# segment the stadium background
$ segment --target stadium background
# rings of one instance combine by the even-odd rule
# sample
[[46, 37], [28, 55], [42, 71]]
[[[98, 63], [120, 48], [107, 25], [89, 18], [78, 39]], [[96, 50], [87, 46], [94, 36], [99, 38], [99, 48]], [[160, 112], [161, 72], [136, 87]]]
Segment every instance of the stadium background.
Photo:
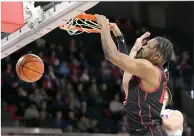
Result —
[[[9, 56], [3, 59], [1, 63], [2, 71], [1, 85], [2, 89], [2, 105], [1, 120], [2, 127], [14, 127], [59, 128], [64, 132], [93, 133], [115, 133], [126, 134], [126, 118], [122, 102], [124, 99], [124, 93], [121, 85], [122, 77], [119, 69], [104, 59], [100, 38], [99, 34], [84, 34], [76, 36], [71, 36], [58, 28], [50, 33], [35, 41]], [[152, 37], [157, 36], [165, 36], [173, 42], [175, 52], [172, 58], [170, 68], [170, 79], [169, 86], [172, 91], [173, 97], [173, 101], [169, 106], [170, 108], [181, 110], [185, 116], [184, 129], [184, 136], [190, 136], [194, 135], [192, 131], [194, 124], [194, 99], [191, 98], [191, 90], [194, 89], [192, 77], [194, 73], [193, 65], [194, 59], [193, 33], [194, 3], [192, 2], [113, 2], [101, 2], [86, 13], [95, 13], [102, 14], [108, 17], [112, 22], [116, 22], [124, 34], [129, 50], [133, 45], [135, 39], [147, 30], [151, 32]], [[43, 59], [45, 66], [45, 72], [43, 77], [38, 82], [30, 84], [21, 81], [17, 76], [15, 70], [15, 66], [18, 59], [23, 55], [28, 53], [32, 53], [38, 55]], [[37, 2], [34, 4], [43, 6], [49, 3]]]

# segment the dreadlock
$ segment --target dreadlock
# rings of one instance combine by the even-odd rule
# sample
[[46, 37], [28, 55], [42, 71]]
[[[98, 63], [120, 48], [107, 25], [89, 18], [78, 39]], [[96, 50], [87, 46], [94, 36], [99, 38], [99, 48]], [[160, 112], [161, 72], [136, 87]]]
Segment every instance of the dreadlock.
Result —
[[172, 44], [168, 39], [160, 37], [155, 37], [156, 40], [159, 46], [159, 52], [163, 54], [164, 59], [165, 63], [170, 61], [171, 57], [173, 53], [173, 45]]
[[160, 37], [155, 37], [156, 40], [159, 47], [158, 50], [163, 56], [164, 60], [164, 64], [163, 67], [164, 65], [167, 81], [169, 78], [169, 74], [168, 70], [170, 61], [173, 53], [173, 46], [172, 44], [168, 39]]

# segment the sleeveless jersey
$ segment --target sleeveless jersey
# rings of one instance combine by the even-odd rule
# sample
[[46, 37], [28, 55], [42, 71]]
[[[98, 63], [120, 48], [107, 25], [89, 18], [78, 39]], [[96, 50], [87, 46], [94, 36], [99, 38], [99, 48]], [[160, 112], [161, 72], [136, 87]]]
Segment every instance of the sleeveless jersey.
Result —
[[[166, 119], [170, 118], [170, 117], [173, 112], [173, 110], [167, 109], [163, 110], [161, 112], [161, 117], [164, 118], [168, 118]], [[182, 130], [180, 129], [173, 131], [166, 131], [169, 136], [182, 136]]]
[[155, 130], [157, 134], [165, 133], [164, 136], [167, 132], [161, 132], [160, 127], [162, 123], [162, 120], [160, 114], [162, 109], [163, 103], [164, 94], [166, 90], [167, 84], [167, 78], [163, 68], [158, 66], [155, 67], [160, 71], [160, 76], [159, 80], [158, 85], [151, 93], [147, 93], [141, 84], [140, 79], [139, 77], [135, 76], [133, 76], [129, 82], [129, 86], [128, 95], [126, 106], [126, 113], [128, 120], [128, 130], [130, 134], [135, 134], [136, 132], [144, 130], [143, 134], [145, 132], [151, 131], [149, 132], [152, 133], [152, 128], [156, 128]]

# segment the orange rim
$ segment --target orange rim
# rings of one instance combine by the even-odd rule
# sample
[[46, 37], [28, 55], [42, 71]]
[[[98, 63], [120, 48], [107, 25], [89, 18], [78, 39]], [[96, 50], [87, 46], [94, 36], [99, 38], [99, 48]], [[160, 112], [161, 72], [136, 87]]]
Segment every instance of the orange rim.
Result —
[[[95, 30], [97, 29], [93, 29], [91, 28], [92, 29], [87, 28], [83, 28], [75, 26], [72, 26], [64, 28], [65, 25], [66, 27], [66, 24], [62, 24], [60, 27], [61, 29], [68, 30], [75, 30], [82, 31], [90, 33], [99, 33], [100, 31], [99, 29]], [[73, 18], [82, 19], [86, 19], [94, 21], [96, 21], [96, 17], [94, 16], [95, 15], [82, 13]]]
[[82, 28], [81, 27], [71, 26], [68, 28], [68, 27], [64, 29], [63, 27], [67, 24], [64, 24], [60, 26], [61, 29], [68, 30], [75, 30], [82, 31], [90, 33], [98, 33], [101, 31], [97, 29], [98, 30], [94, 29]]
[[82, 13], [78, 15], [74, 18], [84, 19], [93, 20], [91, 21], [96, 21], [96, 17], [94, 16], [95, 15]]
[[[98, 30], [94, 29], [84, 28], [84, 29], [80, 27], [72, 26], [70, 27], [68, 27], [63, 30], [75, 30], [82, 31], [90, 33], [98, 33], [101, 31], [97, 29]], [[96, 17], [94, 16], [95, 15], [82, 13], [78, 15], [74, 18], [84, 19], [93, 20], [91, 21], [96, 21]], [[64, 24], [59, 27], [63, 29], [63, 27], [67, 24]]]

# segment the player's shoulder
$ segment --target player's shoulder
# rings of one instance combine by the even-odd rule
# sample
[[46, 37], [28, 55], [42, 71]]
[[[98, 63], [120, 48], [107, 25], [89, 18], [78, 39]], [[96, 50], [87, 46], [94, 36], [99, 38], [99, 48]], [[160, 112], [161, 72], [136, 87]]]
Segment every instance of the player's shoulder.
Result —
[[183, 114], [178, 110], [168, 109], [166, 109], [162, 111], [161, 114], [169, 115], [174, 116], [181, 118], [183, 118]]
[[149, 60], [145, 59], [135, 59], [138, 63], [139, 61], [139, 64], [150, 66], [154, 66], [153, 65]]
[[143, 71], [147, 70], [152, 71], [153, 74], [153, 71], [158, 71], [155, 65], [150, 62], [149, 60], [145, 59], [135, 59], [136, 61], [137, 66], [141, 67], [142, 69], [143, 67]]
[[161, 113], [166, 114], [168, 115], [173, 113], [175, 111], [171, 109], [165, 109], [164, 111], [163, 109]]
[[174, 110], [173, 113], [174, 114], [177, 116], [183, 117], [182, 111], [181, 113], [179, 110]]

